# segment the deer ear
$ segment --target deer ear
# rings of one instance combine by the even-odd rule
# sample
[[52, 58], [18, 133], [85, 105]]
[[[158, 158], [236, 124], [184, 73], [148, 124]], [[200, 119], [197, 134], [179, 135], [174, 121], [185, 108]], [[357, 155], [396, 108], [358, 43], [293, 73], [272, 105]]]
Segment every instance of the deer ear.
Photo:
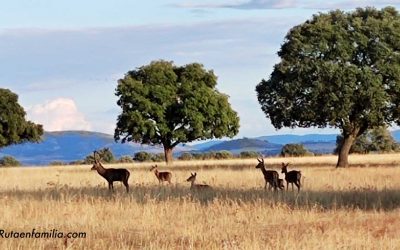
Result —
[[194, 176], [196, 176], [198, 174], [195, 172]]

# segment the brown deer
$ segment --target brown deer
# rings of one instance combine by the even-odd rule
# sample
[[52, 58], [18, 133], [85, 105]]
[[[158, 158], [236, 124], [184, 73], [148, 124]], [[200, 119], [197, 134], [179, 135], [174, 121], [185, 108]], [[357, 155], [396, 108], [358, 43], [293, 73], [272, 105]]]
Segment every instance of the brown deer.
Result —
[[299, 193], [301, 186], [301, 181], [300, 183], [301, 177], [301, 171], [293, 170], [288, 172], [287, 169], [287, 165], [288, 167], [289, 163], [286, 164], [282, 162], [282, 170], [281, 172], [285, 174], [285, 179], [287, 184], [286, 187], [286, 191], [287, 189], [288, 191], [289, 183], [291, 183], [292, 189], [293, 192], [293, 185], [294, 183], [297, 187]]
[[151, 167], [150, 171], [152, 171], [154, 170], [155, 175], [159, 181], [159, 185], [160, 184], [165, 181], [167, 181], [170, 185], [171, 183], [172, 173], [170, 172], [159, 172], [157, 168], [158, 166], [156, 165]]
[[266, 190], [268, 183], [269, 185], [269, 189], [273, 188], [275, 192], [279, 186], [279, 174], [277, 171], [273, 170], [266, 170], [265, 168], [264, 159], [262, 158], [261, 160], [257, 158], [258, 162], [259, 162], [257, 166], [254, 168], [260, 168], [264, 176], [265, 182], [265, 187], [264, 187]]
[[208, 190], [212, 189], [211, 186], [204, 184], [195, 184], [197, 174], [195, 171], [194, 175], [192, 172], [191, 175], [187, 180], [187, 182], [191, 182], [191, 186], [190, 189], [195, 190]]
[[109, 185], [109, 190], [111, 191], [115, 190], [113, 188], [113, 182], [115, 181], [119, 181], [123, 183], [123, 184], [126, 188], [127, 194], [129, 191], [129, 186], [128, 181], [130, 174], [130, 173], [127, 169], [117, 168], [119, 169], [111, 168], [104, 168], [104, 167], [100, 162], [100, 161], [96, 159], [96, 155], [97, 151], [94, 151], [94, 163], [91, 169], [92, 170], [97, 170], [98, 174], [102, 176], [102, 177], [106, 179]]

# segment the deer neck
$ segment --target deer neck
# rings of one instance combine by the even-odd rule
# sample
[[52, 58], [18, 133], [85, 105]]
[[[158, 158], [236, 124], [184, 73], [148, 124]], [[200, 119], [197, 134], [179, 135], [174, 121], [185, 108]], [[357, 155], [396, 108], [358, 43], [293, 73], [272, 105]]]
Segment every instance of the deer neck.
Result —
[[264, 165], [263, 164], [260, 168], [263, 174], [265, 175], [267, 171], [266, 170]]
[[157, 178], [159, 178], [159, 172], [156, 168], [154, 171], [154, 172]]
[[194, 188], [195, 186], [195, 180], [192, 180], [191, 183], [191, 188]]
[[102, 165], [100, 162], [99, 164], [98, 164], [96, 169], [99, 174], [103, 176], [104, 176], [104, 175], [106, 171], [106, 170]]

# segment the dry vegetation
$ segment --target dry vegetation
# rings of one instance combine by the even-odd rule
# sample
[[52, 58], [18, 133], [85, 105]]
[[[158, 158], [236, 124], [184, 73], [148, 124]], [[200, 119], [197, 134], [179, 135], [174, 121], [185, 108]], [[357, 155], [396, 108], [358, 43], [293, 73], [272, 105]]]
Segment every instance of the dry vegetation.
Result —
[[[269, 192], [262, 189], [264, 185], [261, 171], [254, 168], [256, 160], [205, 162], [177, 163], [175, 169], [169, 168], [173, 173], [173, 185], [159, 185], [154, 173], [149, 171], [149, 164], [127, 166], [131, 172], [131, 191], [128, 195], [121, 184], [115, 184], [115, 194], [110, 195], [105, 180], [87, 166], [0, 169], [0, 200], [2, 216], [0, 229], [17, 231], [46, 230], [56, 229], [60, 231], [84, 231], [88, 236], [84, 239], [0, 239], [0, 249], [119, 249], [123, 248], [168, 249], [400, 249], [400, 167], [400, 155], [373, 155], [360, 157], [352, 155], [350, 162], [355, 165], [381, 165], [377, 167], [354, 167], [347, 169], [334, 169], [335, 157], [293, 158], [287, 160], [305, 175], [303, 191], [298, 195], [294, 192]], [[211, 192], [191, 192], [185, 179], [196, 169], [199, 183], [206, 183], [215, 187]], [[282, 159], [276, 158], [266, 158], [266, 165], [278, 166]], [[160, 165], [160, 170], [167, 169]]]

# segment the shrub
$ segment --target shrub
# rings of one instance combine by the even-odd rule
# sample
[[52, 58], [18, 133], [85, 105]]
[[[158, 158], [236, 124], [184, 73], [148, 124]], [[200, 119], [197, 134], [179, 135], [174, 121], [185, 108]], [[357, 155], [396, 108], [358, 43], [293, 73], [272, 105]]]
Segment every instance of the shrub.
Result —
[[229, 159], [233, 158], [233, 154], [229, 151], [224, 150], [217, 152], [215, 155], [215, 159]]
[[191, 160], [195, 157], [191, 154], [192, 153], [186, 152], [182, 153], [178, 158], [180, 160]]
[[130, 156], [122, 156], [116, 161], [119, 163], [133, 163], [134, 161], [132, 157]]
[[50, 166], [61, 166], [66, 165], [66, 163], [61, 161], [53, 161], [48, 164]]
[[240, 153], [240, 158], [255, 158], [259, 157], [260, 154], [258, 152], [254, 151], [244, 151]]
[[21, 164], [20, 162], [13, 157], [9, 156], [4, 156], [4, 157], [0, 159], [0, 167], [9, 167], [20, 166]]
[[152, 154], [151, 156], [151, 160], [155, 162], [160, 162], [165, 161], [165, 157], [164, 153], [158, 153], [156, 154]]
[[136, 161], [141, 162], [152, 161], [152, 155], [149, 153], [144, 151], [140, 151], [135, 153], [133, 158], [135, 162]]
[[305, 148], [303, 144], [287, 144], [285, 145], [284, 145], [281, 151], [281, 156], [285, 157], [290, 156], [304, 156], [312, 154]]

